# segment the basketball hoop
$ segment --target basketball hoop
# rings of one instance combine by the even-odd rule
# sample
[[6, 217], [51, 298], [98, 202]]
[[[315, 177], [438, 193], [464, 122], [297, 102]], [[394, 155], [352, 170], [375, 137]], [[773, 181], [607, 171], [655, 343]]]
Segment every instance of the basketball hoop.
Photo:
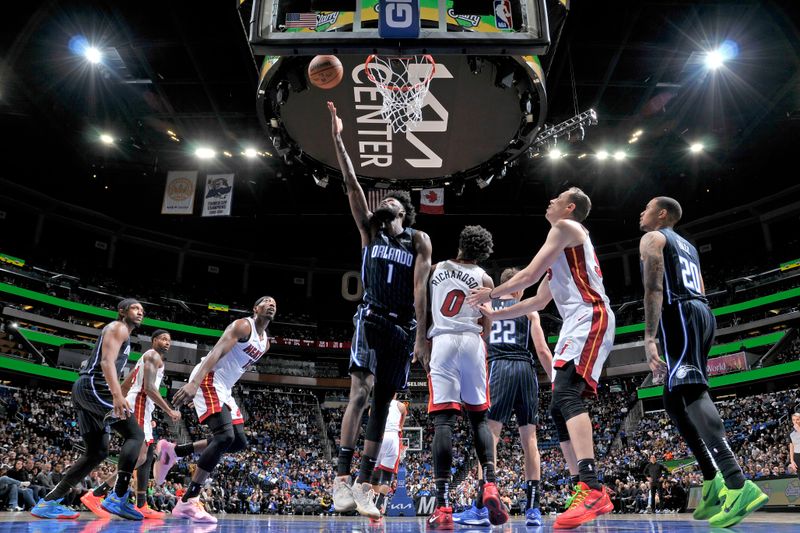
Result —
[[376, 86], [383, 97], [383, 102], [381, 112], [383, 119], [390, 123], [395, 133], [405, 133], [413, 129], [416, 124], [422, 119], [422, 107], [435, 71], [435, 62], [431, 55], [399, 56], [387, 56], [383, 57], [374, 54], [368, 56], [365, 64], [365, 68], [368, 78]]

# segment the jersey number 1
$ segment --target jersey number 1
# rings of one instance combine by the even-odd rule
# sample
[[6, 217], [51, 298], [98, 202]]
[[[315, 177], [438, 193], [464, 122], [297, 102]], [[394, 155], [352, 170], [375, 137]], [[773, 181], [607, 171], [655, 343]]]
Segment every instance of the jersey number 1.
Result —
[[446, 317], [452, 317], [458, 314], [461, 309], [466, 296], [464, 292], [458, 289], [454, 289], [447, 293], [440, 309], [441, 314]]

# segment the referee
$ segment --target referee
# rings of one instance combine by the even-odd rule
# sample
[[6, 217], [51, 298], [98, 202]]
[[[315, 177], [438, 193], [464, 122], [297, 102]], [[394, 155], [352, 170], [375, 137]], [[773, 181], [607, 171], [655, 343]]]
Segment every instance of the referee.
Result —
[[800, 412], [794, 412], [791, 417], [792, 421], [793, 430], [790, 434], [789, 453], [790, 462], [789, 467], [790, 471], [795, 472], [800, 480], [800, 470], [798, 470], [798, 464], [800, 464]]

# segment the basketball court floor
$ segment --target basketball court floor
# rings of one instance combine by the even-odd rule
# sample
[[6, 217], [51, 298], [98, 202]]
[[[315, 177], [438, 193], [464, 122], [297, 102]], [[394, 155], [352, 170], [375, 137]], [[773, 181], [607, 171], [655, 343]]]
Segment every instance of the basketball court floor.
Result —
[[[278, 533], [301, 532], [332, 533], [421, 533], [425, 531], [425, 517], [385, 519], [382, 525], [371, 525], [367, 519], [347, 517], [274, 516], [227, 515], [221, 517], [218, 524], [193, 524], [185, 520], [170, 519], [136, 522], [119, 519], [94, 519], [91, 514], [85, 513], [77, 520], [72, 521], [40, 520], [22, 513], [0, 515], [0, 533], [212, 533], [253, 533], [264, 531]], [[727, 532], [757, 532], [786, 533], [798, 531], [798, 513], [763, 513], [756, 513], [734, 528], [709, 528], [706, 522], [692, 521], [690, 515], [625, 515], [604, 517], [590, 524], [582, 526], [575, 531], [584, 532], [646, 532], [650, 533]], [[456, 526], [455, 532], [503, 531], [502, 533], [527, 533], [552, 530], [553, 517], [546, 517], [544, 526], [537, 528], [526, 527], [522, 517], [514, 517], [506, 525], [490, 528], [473, 528]]]

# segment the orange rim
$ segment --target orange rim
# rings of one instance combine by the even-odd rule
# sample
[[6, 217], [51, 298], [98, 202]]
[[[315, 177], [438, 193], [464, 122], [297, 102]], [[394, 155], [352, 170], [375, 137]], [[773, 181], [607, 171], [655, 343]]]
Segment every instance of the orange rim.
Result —
[[[370, 70], [370, 63], [379, 57], [377, 54], [372, 54], [367, 57], [365, 64], [365, 68], [369, 80], [378, 87], [382, 89], [398, 92], [407, 92], [413, 90], [418, 90], [422, 85], [427, 86], [435, 73], [436, 67], [435, 62], [430, 54], [424, 54], [420, 56], [432, 67], [428, 75], [424, 81], [409, 85], [400, 86], [392, 84], [385, 84], [376, 79]], [[387, 56], [393, 59], [402, 60], [407, 59], [411, 59], [418, 56]], [[394, 73], [389, 66], [391, 72]]]

